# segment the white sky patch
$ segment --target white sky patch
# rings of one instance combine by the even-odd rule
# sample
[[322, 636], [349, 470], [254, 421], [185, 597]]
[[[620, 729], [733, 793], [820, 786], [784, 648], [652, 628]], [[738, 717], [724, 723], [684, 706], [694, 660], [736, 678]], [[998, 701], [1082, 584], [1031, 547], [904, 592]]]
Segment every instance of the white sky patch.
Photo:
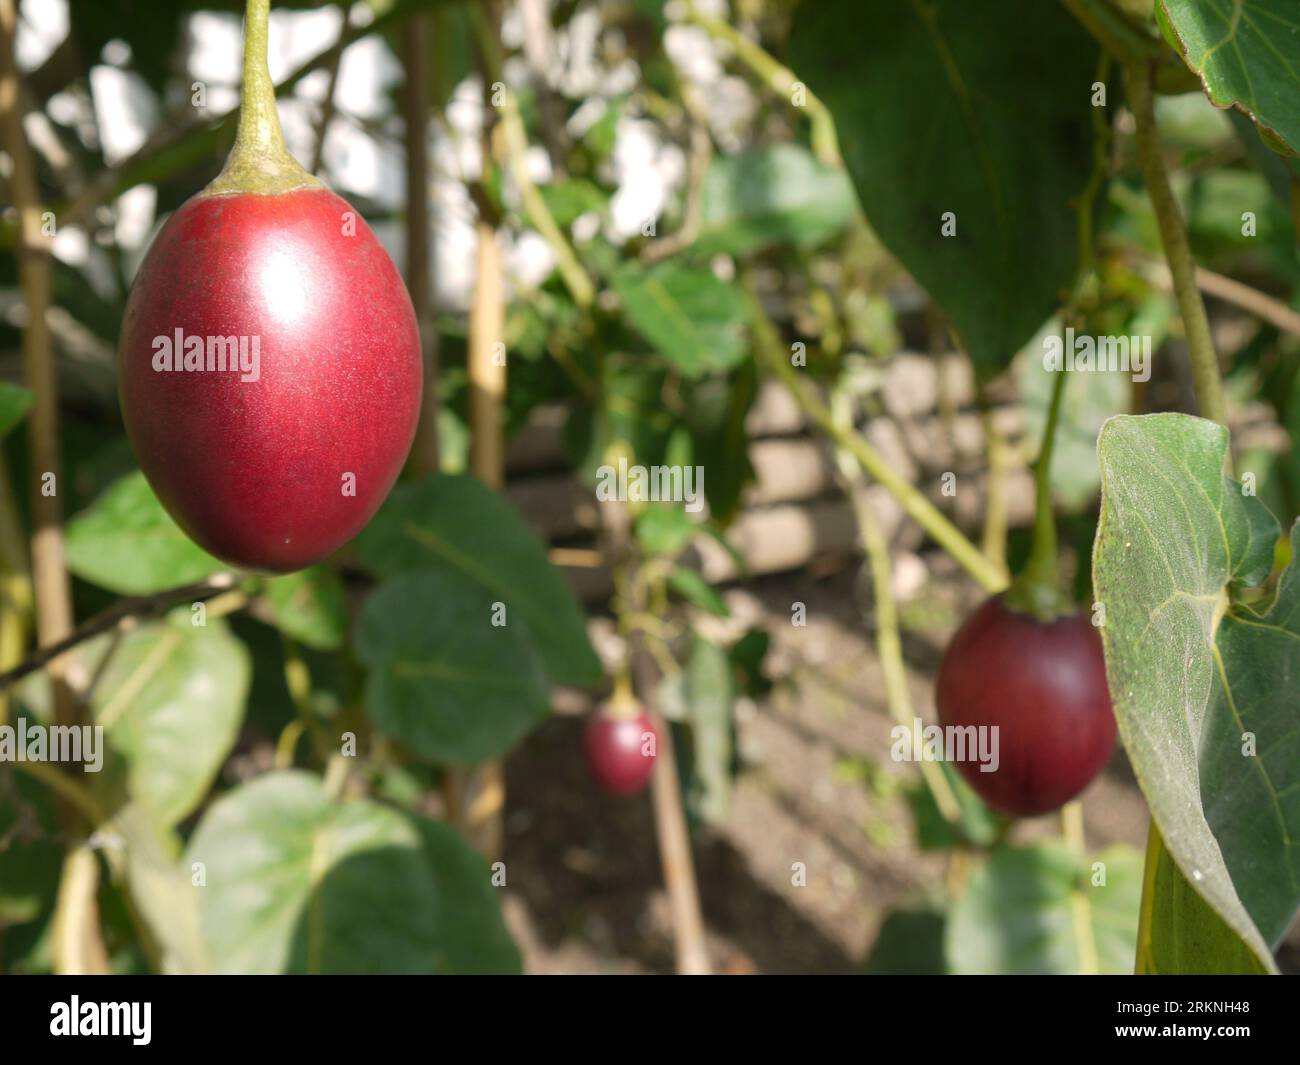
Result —
[[105, 159], [111, 166], [130, 156], [142, 146], [158, 117], [156, 99], [139, 76], [107, 65], [97, 65], [90, 70], [90, 86]]
[[17, 66], [24, 71], [29, 71], [40, 66], [69, 33], [69, 12], [67, 0], [41, 0], [34, 4], [22, 4], [14, 44]]

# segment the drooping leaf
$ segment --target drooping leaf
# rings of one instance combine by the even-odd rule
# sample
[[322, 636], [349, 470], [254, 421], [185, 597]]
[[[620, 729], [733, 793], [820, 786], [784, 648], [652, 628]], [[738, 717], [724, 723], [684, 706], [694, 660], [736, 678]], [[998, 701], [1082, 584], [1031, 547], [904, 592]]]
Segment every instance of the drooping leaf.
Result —
[[710, 372], [727, 370], [744, 360], [748, 350], [745, 328], [746, 304], [738, 288], [719, 279], [707, 268], [681, 265], [670, 260], [647, 270], [635, 265], [626, 265], [612, 277], [612, 286], [622, 302], [628, 318], [639, 333], [686, 376], [694, 379]]
[[404, 743], [423, 756], [444, 763], [469, 764], [502, 755], [549, 712], [549, 693], [542, 665], [532, 646], [526, 622], [475, 582], [453, 570], [417, 573], [387, 582], [368, 598], [358, 624], [357, 653], [370, 670], [365, 693], [366, 712], [382, 732]]
[[852, 221], [856, 208], [853, 189], [846, 173], [818, 162], [807, 149], [789, 143], [712, 158], [703, 184], [699, 230], [691, 251], [703, 254], [719, 252], [738, 256], [777, 244], [790, 244], [804, 248], [816, 247], [842, 231]]
[[422, 572], [460, 573], [507, 607], [511, 616], [525, 621], [529, 635], [552, 682], [579, 685], [593, 683], [602, 669], [588, 638], [583, 614], [560, 573], [548, 561], [545, 546], [529, 531], [513, 508], [478, 480], [463, 476], [441, 475], [397, 487], [357, 542], [364, 564], [383, 578], [397, 578]]
[[944, 909], [922, 904], [909, 904], [891, 911], [881, 923], [864, 969], [869, 975], [943, 975], [945, 971], [943, 944], [946, 916]]
[[[1095, 856], [1104, 869], [1105, 884], [1096, 883], [1093, 867], [1084, 865], [1074, 853], [1058, 843], [1050, 842], [1024, 848], [998, 848], [972, 877], [965, 893], [955, 902], [949, 914], [945, 942], [949, 971], [958, 974], [1067, 974], [1084, 972], [1084, 958], [1094, 955], [1100, 974], [1129, 974], [1133, 969], [1142, 881], [1142, 857], [1129, 847], [1115, 846]], [[1089, 920], [1080, 926], [1084, 912]]]
[[1237, 107], [1253, 120], [1264, 138], [1275, 151], [1292, 156], [1300, 155], [1300, 112], [1294, 103], [1300, 94], [1300, 9], [1290, 0], [1161, 0], [1157, 13], [1174, 32], [1186, 63], [1200, 78], [1211, 101], [1220, 107]]
[[[126, 762], [128, 791], [161, 825], [174, 825], [190, 813], [203, 798], [235, 742], [244, 713], [251, 671], [247, 652], [221, 619], [210, 619], [205, 626], [192, 626], [189, 610], [183, 608], [166, 621], [142, 626], [122, 638], [94, 691], [92, 709], [95, 723], [104, 729], [105, 744]], [[106, 639], [96, 643], [87, 657], [92, 662], [108, 647]]]
[[137, 471], [115, 481], [89, 509], [77, 515], [68, 525], [66, 546], [69, 569], [79, 577], [122, 595], [145, 595], [199, 580], [223, 569], [223, 564], [199, 548], [179, 527], [166, 512], [141, 472]]
[[521, 958], [503, 926], [487, 867], [454, 832], [369, 801], [331, 802], [317, 778], [301, 771], [265, 774], [223, 796], [205, 814], [187, 847], [186, 862], [203, 862], [207, 882], [200, 895], [202, 931], [215, 971], [222, 973], [387, 973], [518, 972]]
[[[1286, 929], [1300, 902], [1300, 851], [1293, 841], [1300, 818], [1300, 712], [1291, 678], [1300, 677], [1300, 581], [1294, 562], [1282, 576], [1274, 604], [1262, 613], [1231, 601], [1230, 585], [1257, 585], [1272, 567], [1278, 524], [1261, 502], [1224, 474], [1228, 430], [1199, 418], [1167, 414], [1110, 419], [1098, 440], [1104, 498], [1093, 558], [1094, 587], [1107, 615], [1101, 630], [1111, 691], [1124, 745], [1170, 855], [1187, 882], [1254, 953], [1259, 966], [1272, 967], [1271, 946]], [[1177, 945], [1156, 939], [1151, 946], [1155, 967], [1170, 972], [1166, 959]], [[1176, 895], [1155, 902], [1172, 907]]]
[[698, 571], [684, 566], [676, 566], [669, 575], [668, 582], [670, 588], [685, 599], [716, 617], [730, 617], [730, 611], [722, 597], [705, 579]]
[[[1090, 179], [1093, 147], [1091, 93], [1098, 62], [1098, 46], [1059, 3], [978, 4], [963, 0], [878, 0], [866, 6], [854, 0], [821, 0], [798, 7], [791, 39], [792, 67], [832, 111], [847, 166], [865, 214], [879, 237], [948, 314], [982, 374], [1000, 371], [1052, 312], [1078, 269], [1077, 217], [1072, 205]], [[955, 231], [945, 236], [942, 226], [949, 212]]]

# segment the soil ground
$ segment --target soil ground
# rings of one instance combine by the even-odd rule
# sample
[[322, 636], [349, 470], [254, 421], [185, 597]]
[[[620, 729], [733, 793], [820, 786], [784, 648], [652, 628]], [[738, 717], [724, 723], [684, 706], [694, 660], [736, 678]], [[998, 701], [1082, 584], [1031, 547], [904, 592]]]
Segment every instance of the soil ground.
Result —
[[[895, 904], [943, 885], [945, 859], [916, 849], [913, 814], [900, 789], [881, 785], [881, 773], [907, 780], [917, 767], [890, 760], [890, 719], [871, 633], [861, 610], [854, 567], [846, 566], [819, 580], [806, 571], [764, 579], [726, 593], [739, 621], [762, 624], [773, 636], [767, 670], [776, 687], [761, 701], [742, 700], [737, 709], [737, 738], [741, 762], [727, 822], [716, 828], [696, 827], [694, 852], [714, 967], [728, 973], [849, 973], [861, 971], [883, 918]], [[507, 769], [507, 918], [525, 956], [526, 969], [535, 973], [624, 973], [673, 971], [672, 940], [648, 797], [608, 801], [589, 784], [580, 756], [581, 717], [572, 713], [552, 717], [511, 756]], [[955, 574], [936, 572], [904, 615], [904, 642], [915, 712], [933, 721], [932, 678], [951, 628], [979, 594]], [[1089, 849], [1120, 842], [1142, 849], [1147, 827], [1146, 806], [1122, 752], [1118, 751], [1106, 770], [1083, 795]], [[1050, 816], [1018, 825], [1012, 838], [1025, 840], [1057, 831]], [[1299, 927], [1280, 958], [1286, 970], [1300, 969]], [[807, 604], [807, 625], [791, 625], [791, 603]], [[791, 868], [796, 861], [806, 865], [806, 886], [793, 886]], [[931, 554], [926, 561], [938, 570], [946, 560]]]

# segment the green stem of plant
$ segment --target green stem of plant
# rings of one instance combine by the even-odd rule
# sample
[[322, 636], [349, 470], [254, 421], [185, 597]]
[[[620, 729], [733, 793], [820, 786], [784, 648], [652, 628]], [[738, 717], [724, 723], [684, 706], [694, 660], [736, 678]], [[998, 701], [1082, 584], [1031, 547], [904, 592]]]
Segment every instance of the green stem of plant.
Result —
[[860, 436], [837, 425], [830, 411], [791, 364], [748, 279], [744, 288], [750, 305], [749, 317], [758, 356], [788, 388], [807, 417], [830, 439], [847, 450], [868, 473], [897, 499], [904, 510], [989, 593], [999, 592], [1007, 586], [1006, 571], [989, 560], [929, 499], [897, 472], [879, 452]]
[[1116, 10], [1105, 0], [1063, 0], [1064, 5], [1076, 19], [1110, 54], [1123, 63], [1140, 62], [1160, 55], [1160, 42], [1153, 37], [1146, 35], [1124, 15]]
[[[880, 661], [888, 708], [897, 723], [910, 731], [913, 727], [914, 713], [908, 689], [905, 663], [903, 658], [897, 606], [894, 596], [890, 547], [879, 524], [863, 496], [860, 483], [854, 475], [858, 472], [857, 462], [847, 449], [841, 446], [836, 449], [837, 464], [854, 512], [863, 546], [871, 569], [875, 608], [875, 630], [877, 654]], [[954, 827], [960, 824], [961, 812], [957, 797], [938, 762], [920, 760], [919, 765], [923, 781], [943, 818]], [[852, 432], [851, 412], [847, 396], [835, 393], [832, 398], [832, 414], [837, 424]]]
[[16, 767], [49, 788], [63, 798], [83, 816], [92, 829], [107, 821], [107, 814], [89, 789], [79, 784], [66, 772], [49, 763], [30, 761], [19, 761], [14, 763]]
[[1155, 214], [1183, 323], [1192, 365], [1193, 381], [1202, 416], [1220, 424], [1226, 424], [1226, 407], [1218, 361], [1204, 305], [1195, 279], [1195, 265], [1182, 212], [1174, 196], [1159, 144], [1150, 67], [1145, 64], [1130, 64], [1127, 69], [1129, 103], [1135, 117], [1137, 150], [1148, 192]]
[[728, 45], [739, 60], [752, 70], [761, 81], [792, 103], [796, 89], [802, 87], [804, 104], [811, 126], [811, 142], [815, 156], [826, 165], [839, 167], [842, 163], [834, 121], [829, 109], [795, 74], [778, 61], [759, 45], [746, 37], [730, 24], [699, 12], [692, 3], [687, 6], [685, 20], [698, 26], [715, 39]]
[[[1100, 968], [1093, 925], [1091, 901], [1085, 889], [1080, 882], [1072, 889], [1071, 902], [1081, 975], [1097, 975]], [[1082, 803], [1075, 799], [1061, 808], [1060, 817], [1063, 838], [1066, 844], [1076, 857], [1080, 866], [1080, 876], [1087, 867], [1087, 855]]]
[[272, 195], [307, 187], [318, 187], [321, 183], [304, 169], [292, 156], [285, 145], [276, 105], [275, 92], [268, 66], [268, 32], [270, 0], [247, 0], [244, 33], [241, 102], [235, 143], [221, 173], [204, 191], [204, 196], [244, 192]]
[[1034, 466], [1035, 514], [1030, 556], [1024, 568], [1014, 581], [1008, 598], [1014, 606], [1047, 620], [1069, 611], [1070, 605], [1060, 586], [1057, 536], [1051, 494], [1050, 473], [1052, 457], [1067, 373], [1063, 370], [1055, 374], [1038, 456]]

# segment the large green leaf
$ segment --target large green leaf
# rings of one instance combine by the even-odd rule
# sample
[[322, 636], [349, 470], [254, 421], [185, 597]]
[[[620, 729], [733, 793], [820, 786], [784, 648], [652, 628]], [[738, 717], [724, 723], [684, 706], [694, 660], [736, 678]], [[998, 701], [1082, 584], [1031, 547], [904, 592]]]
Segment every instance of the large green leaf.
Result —
[[1161, 0], [1160, 13], [1176, 36], [1187, 65], [1199, 76], [1211, 101], [1221, 108], [1237, 107], [1253, 120], [1266, 140], [1275, 150], [1292, 155], [1300, 155], [1300, 109], [1295, 104], [1300, 95], [1300, 7], [1292, 0]]
[[332, 802], [315, 776], [295, 771], [263, 775], [225, 795], [206, 812], [187, 849], [186, 862], [204, 862], [206, 886], [199, 889], [202, 931], [215, 970], [222, 973], [395, 973], [518, 972], [521, 960], [503, 925], [487, 867], [454, 832], [369, 801]]
[[425, 757], [446, 763], [467, 764], [502, 755], [548, 714], [549, 694], [542, 665], [532, 646], [526, 620], [499, 610], [492, 595], [464, 575], [451, 570], [419, 573], [386, 582], [367, 601], [358, 624], [357, 653], [370, 670], [365, 689], [366, 713], [384, 733], [406, 744]]
[[740, 289], [719, 279], [708, 268], [682, 265], [669, 260], [648, 270], [632, 264], [623, 267], [612, 277], [612, 287], [621, 300], [630, 323], [668, 360], [688, 377], [699, 377], [710, 372], [727, 370], [741, 362], [749, 352], [745, 331], [746, 306]]
[[579, 685], [594, 683], [602, 669], [587, 636], [584, 616], [560, 573], [549, 562], [544, 545], [526, 528], [516, 511], [497, 494], [471, 477], [442, 475], [397, 487], [357, 543], [364, 564], [385, 579], [428, 571], [459, 572], [507, 606], [511, 617], [523, 619], [552, 682]]
[[[189, 608], [180, 609], [166, 621], [145, 625], [123, 637], [93, 693], [94, 722], [103, 727], [108, 747], [126, 761], [129, 793], [161, 824], [173, 825], [190, 813], [203, 798], [235, 742], [244, 713], [251, 672], [248, 653], [220, 619], [212, 619], [204, 626], [192, 626]], [[100, 655], [107, 645], [101, 641], [91, 652]]]
[[[1091, 93], [1098, 65], [1098, 46], [1059, 3], [973, 3], [968, 0], [821, 0], [799, 6], [790, 43], [794, 70], [829, 107], [835, 119], [844, 156], [865, 213], [878, 236], [947, 312], [982, 374], [1001, 370], [1055, 308], [1078, 267], [1077, 220], [1073, 204], [1090, 179], [1093, 148]], [[955, 235], [944, 236], [940, 224], [948, 211], [955, 216]]]
[[67, 556], [69, 568], [79, 577], [120, 594], [145, 595], [198, 580], [224, 569], [221, 563], [198, 547], [179, 527], [166, 512], [143, 476], [138, 470], [114, 482], [89, 509], [77, 515], [67, 526]]
[[31, 404], [32, 394], [28, 389], [0, 380], [0, 439], [22, 420]]
[[805, 148], [785, 143], [728, 156], [714, 156], [703, 184], [699, 230], [691, 251], [702, 253], [722, 252], [737, 255], [782, 243], [808, 248], [821, 244], [844, 229], [852, 220], [856, 207], [852, 186], [845, 172], [820, 164]]
[[[1094, 588], [1107, 613], [1102, 630], [1108, 677], [1124, 745], [1170, 854], [1190, 885], [1267, 967], [1272, 965], [1270, 946], [1284, 933], [1300, 898], [1300, 772], [1300, 710], [1293, 678], [1300, 676], [1300, 580], [1294, 562], [1282, 578], [1274, 604], [1262, 614], [1231, 600], [1230, 585], [1254, 586], [1266, 577], [1272, 565], [1278, 525], [1265, 506], [1223, 473], [1228, 447], [1227, 429], [1206, 421], [1178, 414], [1112, 418], [1103, 428], [1098, 445], [1104, 498], [1093, 558]], [[1157, 968], [1170, 971], [1161, 952], [1174, 947], [1157, 940], [1151, 946]], [[1177, 901], [1174, 892], [1156, 907]]]
[[[1133, 971], [1143, 867], [1138, 853], [1124, 846], [1112, 847], [1096, 856], [1104, 868], [1105, 884], [1095, 882], [1091, 866], [1085, 867], [1074, 853], [1058, 843], [1045, 843], [1026, 848], [998, 848], [972, 878], [966, 891], [951, 908], [944, 941], [950, 971], [959, 974], [1067, 974], [1083, 972], [1084, 936], [1090, 937], [1099, 973], [1124, 975]], [[1086, 912], [1085, 926], [1079, 924]]]

